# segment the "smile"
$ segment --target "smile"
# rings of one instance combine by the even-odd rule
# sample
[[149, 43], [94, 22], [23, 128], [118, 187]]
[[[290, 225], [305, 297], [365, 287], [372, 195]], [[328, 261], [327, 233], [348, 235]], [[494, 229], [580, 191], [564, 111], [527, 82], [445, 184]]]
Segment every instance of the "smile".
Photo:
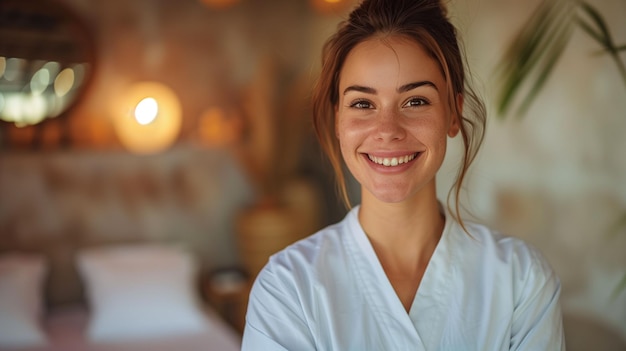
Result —
[[413, 154], [403, 156], [387, 158], [388, 157], [379, 157], [373, 156], [368, 154], [367, 157], [373, 162], [377, 164], [382, 165], [386, 167], [393, 167], [410, 162], [419, 154], [415, 153]]

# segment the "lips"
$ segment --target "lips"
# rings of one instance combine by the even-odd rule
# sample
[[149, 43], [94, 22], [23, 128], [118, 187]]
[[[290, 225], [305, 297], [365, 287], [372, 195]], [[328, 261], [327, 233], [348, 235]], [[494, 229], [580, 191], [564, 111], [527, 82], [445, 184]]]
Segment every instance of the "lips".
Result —
[[405, 164], [413, 160], [417, 157], [419, 153], [412, 153], [412, 154], [390, 157], [380, 157], [368, 154], [367, 153], [367, 157], [373, 162], [380, 165], [387, 167], [395, 167], [400, 165]]

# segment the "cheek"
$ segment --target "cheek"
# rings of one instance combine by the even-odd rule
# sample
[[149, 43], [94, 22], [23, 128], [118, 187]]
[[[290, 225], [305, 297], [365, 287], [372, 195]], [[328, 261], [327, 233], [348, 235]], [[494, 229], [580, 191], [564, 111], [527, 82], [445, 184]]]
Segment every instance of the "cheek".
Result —
[[449, 133], [449, 126], [444, 124], [440, 126], [436, 133], [433, 133], [433, 142], [435, 146], [442, 158], [446, 156], [445, 155], [447, 150], [447, 146]]
[[338, 139], [341, 151], [345, 159], [347, 153], [353, 142], [351, 141], [354, 139], [353, 135], [354, 133], [345, 123], [339, 122], [336, 130], [336, 134]]
[[371, 132], [371, 127], [369, 122], [363, 120], [348, 118], [339, 120], [336, 130], [337, 136], [342, 147], [351, 148], [349, 147], [355, 148], [364, 141]]
[[359, 121], [352, 118], [339, 118], [336, 127], [336, 133], [339, 143], [341, 153], [344, 160], [348, 161], [353, 158], [366, 137], [367, 133], [363, 130], [365, 129], [363, 123], [359, 123]]
[[412, 127], [413, 134], [417, 140], [429, 146], [429, 148], [436, 150], [440, 150], [444, 152], [447, 144], [448, 131], [449, 129], [446, 121], [442, 118], [432, 118]]
[[338, 114], [336, 119], [335, 130], [336, 135], [342, 144], [345, 139], [349, 137], [349, 135], [353, 133], [354, 129], [352, 125], [351, 124], [350, 119], [348, 119], [344, 117], [340, 114]]

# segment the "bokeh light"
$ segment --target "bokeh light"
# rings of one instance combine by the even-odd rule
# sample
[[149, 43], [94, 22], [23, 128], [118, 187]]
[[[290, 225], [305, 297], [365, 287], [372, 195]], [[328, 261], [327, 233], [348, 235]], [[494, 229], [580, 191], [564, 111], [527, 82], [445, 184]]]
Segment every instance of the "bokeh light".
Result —
[[172, 89], [160, 82], [141, 82], [133, 85], [124, 91], [120, 91], [118, 99], [113, 101], [113, 122], [116, 133], [120, 141], [125, 148], [134, 153], [145, 154], [155, 153], [163, 151], [172, 145], [178, 137], [182, 123], [182, 109], [178, 97]]
[[134, 116], [139, 124], [146, 125], [154, 121], [158, 114], [158, 110], [159, 110], [157, 101], [151, 97], [147, 97], [140, 101], [137, 105], [134, 111]]
[[66, 95], [71, 90], [74, 85], [75, 79], [74, 74], [74, 70], [70, 68], [66, 68], [60, 72], [57, 76], [54, 82], [54, 89], [55, 93], [58, 97], [62, 97]]

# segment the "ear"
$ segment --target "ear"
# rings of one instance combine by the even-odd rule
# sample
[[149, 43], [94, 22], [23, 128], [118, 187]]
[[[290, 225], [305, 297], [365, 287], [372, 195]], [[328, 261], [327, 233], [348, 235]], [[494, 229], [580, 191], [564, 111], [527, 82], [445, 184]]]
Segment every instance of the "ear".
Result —
[[451, 122], [448, 131], [448, 136], [452, 138], [456, 136], [460, 130], [460, 126], [462, 114], [464, 98], [463, 94], [459, 93], [456, 97], [455, 101], [456, 105], [456, 109], [451, 110]]

